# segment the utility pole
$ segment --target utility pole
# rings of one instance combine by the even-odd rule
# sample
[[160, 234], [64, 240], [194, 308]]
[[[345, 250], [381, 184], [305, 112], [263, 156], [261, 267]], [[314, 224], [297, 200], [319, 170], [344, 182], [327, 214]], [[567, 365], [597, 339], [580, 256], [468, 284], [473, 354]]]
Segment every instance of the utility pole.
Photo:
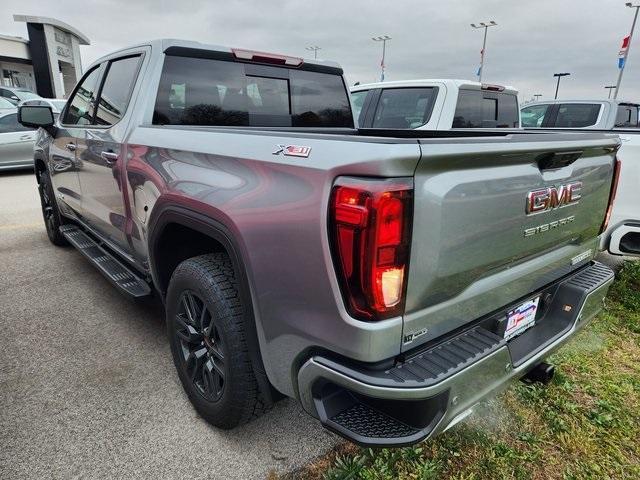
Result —
[[380, 81], [384, 83], [385, 65], [386, 43], [387, 41], [392, 39], [390, 36], [386, 35], [376, 37], [372, 37], [372, 40], [378, 42], [382, 42], [383, 49], [382, 49], [381, 72], [381, 77]]
[[640, 9], [640, 3], [634, 4], [628, 1], [625, 5], [630, 8], [634, 8], [636, 9], [633, 20], [628, 44], [624, 54], [622, 66], [620, 69], [615, 91], [614, 99], [617, 99], [624, 71], [626, 65], [629, 52], [636, 23]]
[[554, 98], [557, 99], [558, 97], [559, 86], [561, 77], [572, 75], [569, 73], [554, 73], [553, 77], [557, 77], [557, 84]]
[[314, 59], [317, 59], [317, 52], [322, 48], [318, 46], [308, 46], [304, 48], [309, 51], [313, 51], [314, 53]]
[[616, 89], [616, 85], [611, 85], [609, 86], [604, 86], [604, 88], [608, 90], [608, 99], [611, 99], [612, 90]]
[[484, 63], [487, 37], [487, 32], [488, 28], [493, 26], [497, 26], [497, 23], [492, 20], [486, 23], [481, 21], [479, 24], [472, 23], [471, 26], [475, 29], [484, 29], [483, 45], [481, 52], [481, 59], [480, 66], [478, 72], [479, 81], [481, 84], [482, 80]]
[[539, 101], [537, 100], [543, 95], [541, 94], [534, 94], [535, 101]]

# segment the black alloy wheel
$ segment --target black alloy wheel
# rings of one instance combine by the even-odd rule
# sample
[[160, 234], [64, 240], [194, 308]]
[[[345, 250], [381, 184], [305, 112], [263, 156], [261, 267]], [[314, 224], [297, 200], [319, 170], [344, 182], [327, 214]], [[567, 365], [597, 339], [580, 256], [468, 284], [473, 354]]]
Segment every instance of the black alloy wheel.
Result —
[[225, 358], [223, 341], [214, 320], [205, 303], [196, 293], [186, 290], [181, 295], [175, 319], [176, 333], [180, 343], [183, 365], [190, 380], [195, 388], [207, 401], [214, 402], [220, 399], [224, 391], [226, 374], [225, 369]]

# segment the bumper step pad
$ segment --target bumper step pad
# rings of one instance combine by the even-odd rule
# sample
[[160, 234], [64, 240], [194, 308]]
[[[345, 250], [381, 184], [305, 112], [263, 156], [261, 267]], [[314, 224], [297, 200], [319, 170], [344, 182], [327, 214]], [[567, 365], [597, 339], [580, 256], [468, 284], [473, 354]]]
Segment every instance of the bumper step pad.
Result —
[[400, 438], [414, 435], [420, 431], [397, 420], [362, 403], [356, 403], [331, 418], [331, 421], [341, 426], [347, 430], [363, 437], [372, 438]]
[[75, 225], [64, 225], [60, 227], [60, 231], [70, 243], [98, 269], [112, 284], [125, 293], [135, 298], [149, 296], [151, 292], [149, 285], [125, 266], [92, 238]]

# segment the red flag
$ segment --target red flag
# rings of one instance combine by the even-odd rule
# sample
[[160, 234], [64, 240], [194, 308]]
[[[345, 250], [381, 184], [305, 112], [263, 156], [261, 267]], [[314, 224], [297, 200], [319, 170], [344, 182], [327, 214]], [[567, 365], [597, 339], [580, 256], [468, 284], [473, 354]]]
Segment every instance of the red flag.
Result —
[[621, 47], [623, 50], [628, 48], [629, 44], [630, 36], [627, 36], [623, 38], [622, 47]]

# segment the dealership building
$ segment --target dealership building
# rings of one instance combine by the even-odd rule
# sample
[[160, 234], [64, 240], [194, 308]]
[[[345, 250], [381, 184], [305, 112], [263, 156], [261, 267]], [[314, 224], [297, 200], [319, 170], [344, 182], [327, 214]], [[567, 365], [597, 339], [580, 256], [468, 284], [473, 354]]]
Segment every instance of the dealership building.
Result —
[[82, 74], [82, 67], [80, 53], [80, 45], [90, 45], [89, 39], [70, 25], [56, 19], [44, 17], [21, 15], [13, 15], [14, 21], [26, 23], [28, 39], [14, 36], [0, 35], [0, 85], [11, 87], [20, 87], [27, 88], [45, 98], [67, 98]]

